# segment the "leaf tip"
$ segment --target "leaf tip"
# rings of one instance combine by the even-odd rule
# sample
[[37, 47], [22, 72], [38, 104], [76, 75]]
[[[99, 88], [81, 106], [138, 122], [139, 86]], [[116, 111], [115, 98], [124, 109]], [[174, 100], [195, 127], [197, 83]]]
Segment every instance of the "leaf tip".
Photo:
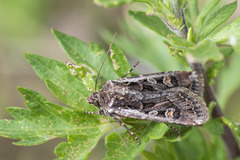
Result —
[[24, 55], [26, 58], [29, 57], [29, 56], [31, 53], [24, 52]]
[[26, 89], [26, 88], [19, 86], [17, 88], [20, 93], [23, 93]]
[[24, 54], [25, 58], [29, 61], [31, 57], [32, 57], [37, 54], [29, 53], [25, 52]]
[[134, 12], [135, 11], [129, 10], [128, 9], [128, 14], [133, 14]]
[[59, 32], [60, 33], [62, 33], [57, 30], [53, 28], [51, 28], [51, 32], [56, 38]]

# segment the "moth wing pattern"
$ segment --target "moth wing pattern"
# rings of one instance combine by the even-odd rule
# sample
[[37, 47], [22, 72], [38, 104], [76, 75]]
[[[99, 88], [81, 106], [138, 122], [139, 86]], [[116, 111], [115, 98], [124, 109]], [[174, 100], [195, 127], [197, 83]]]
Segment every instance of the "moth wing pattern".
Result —
[[156, 90], [162, 90], [172, 88], [180, 87], [184, 87], [189, 89], [200, 96], [202, 96], [203, 95], [204, 83], [203, 75], [199, 74], [197, 74], [194, 70], [193, 72], [185, 71], [167, 71], [169, 72], [165, 72], [146, 74], [136, 76], [121, 78], [113, 81], [120, 83], [127, 83], [128, 85], [132, 83], [137, 83], [141, 84], [148, 86], [154, 86]]
[[140, 144], [139, 140], [128, 128], [124, 123], [118, 120], [122, 118], [130, 118], [154, 121], [161, 123], [163, 122], [191, 126], [204, 124], [208, 119], [208, 110], [205, 103], [202, 100], [202, 96], [204, 88], [204, 81], [203, 76], [196, 73], [197, 72], [179, 71], [170, 71], [168, 72], [146, 74], [130, 77], [124, 77], [117, 80], [110, 80], [98, 91], [93, 92], [87, 99], [88, 102], [98, 107], [103, 115], [112, 117], [126, 128]]
[[[149, 120], [159, 122], [164, 122], [177, 124], [184, 125], [200, 125], [204, 123], [208, 120], [208, 110], [205, 104], [202, 100], [201, 97], [194, 93], [190, 90], [186, 88], [180, 87], [178, 88], [174, 88], [159, 92], [150, 93], [149, 92], [147, 96], [143, 94], [142, 95], [134, 94], [138, 97], [142, 97], [141, 101], [135, 101], [133, 96], [124, 102], [118, 102], [118, 105], [113, 104], [108, 110], [109, 113], [120, 118], [131, 118]], [[138, 107], [134, 106], [137, 104], [141, 105]], [[119, 107], [120, 104], [124, 104], [123, 105]], [[131, 104], [135, 104], [132, 106]]]
[[186, 125], [200, 125], [204, 123], [208, 120], [208, 111], [206, 105], [202, 100], [201, 97], [203, 89], [203, 77], [194, 72], [180, 71], [172, 71], [168, 72], [156, 73], [123, 78], [116, 80], [110, 80], [97, 92], [95, 92], [88, 97], [88, 101], [106, 112], [103, 113], [121, 118], [130, 118], [150, 120], [160, 122], [165, 122]]

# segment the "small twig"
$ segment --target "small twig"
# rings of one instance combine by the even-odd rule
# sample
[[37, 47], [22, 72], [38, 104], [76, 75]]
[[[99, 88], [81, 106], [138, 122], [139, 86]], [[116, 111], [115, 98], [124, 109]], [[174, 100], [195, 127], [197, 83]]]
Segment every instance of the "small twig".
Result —
[[231, 45], [227, 44], [217, 44], [218, 47], [231, 47]]

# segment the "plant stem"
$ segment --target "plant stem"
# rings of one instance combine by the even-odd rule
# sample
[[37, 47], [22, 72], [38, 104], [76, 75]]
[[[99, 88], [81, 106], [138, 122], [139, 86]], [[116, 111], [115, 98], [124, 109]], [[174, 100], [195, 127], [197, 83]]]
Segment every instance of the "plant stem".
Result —
[[[208, 79], [204, 71], [202, 64], [197, 62], [191, 62], [191, 60], [189, 60], [189, 63], [193, 71], [195, 71], [200, 74], [203, 74], [205, 83], [204, 81], [205, 86], [204, 91], [204, 98], [207, 105], [208, 107], [211, 101], [215, 102], [216, 104], [212, 111], [212, 118], [219, 118], [223, 116], [223, 114], [217, 101], [213, 91], [211, 87], [209, 86]], [[240, 150], [237, 142], [230, 128], [226, 125], [224, 125], [224, 134], [222, 135], [221, 136], [224, 142], [227, 149], [228, 154], [229, 158], [234, 159], [240, 156]]]
[[[187, 57], [188, 62], [190, 65], [192, 70], [197, 72], [198, 74], [202, 74], [204, 77], [204, 85], [205, 83], [204, 92], [204, 98], [207, 105], [208, 106], [212, 101], [215, 102], [216, 102], [216, 104], [212, 111], [212, 118], [219, 118], [223, 116], [223, 114], [212, 89], [209, 85], [207, 76], [206, 76], [205, 72], [201, 63], [197, 62], [189, 55]], [[230, 128], [226, 125], [224, 125], [224, 133], [222, 136], [222, 138], [224, 142], [227, 149], [228, 154], [229, 158], [233, 159], [239, 157], [240, 155], [240, 150], [237, 142]], [[181, 2], [181, 0], [170, 0], [171, 7], [173, 11], [173, 12], [179, 19], [183, 18], [184, 27], [181, 31], [181, 36], [179, 35], [181, 37], [187, 38], [187, 32], [188, 31], [186, 22], [185, 21], [183, 9], [180, 8]]]
[[180, 30], [176, 30], [174, 31], [177, 36], [178, 34], [178, 36], [186, 39], [187, 37], [187, 33], [188, 31], [185, 19], [184, 12], [184, 8], [181, 8], [182, 0], [170, 0], [170, 3], [172, 11], [176, 18], [178, 18], [180, 20], [182, 17], [183, 19], [182, 24], [183, 28]]

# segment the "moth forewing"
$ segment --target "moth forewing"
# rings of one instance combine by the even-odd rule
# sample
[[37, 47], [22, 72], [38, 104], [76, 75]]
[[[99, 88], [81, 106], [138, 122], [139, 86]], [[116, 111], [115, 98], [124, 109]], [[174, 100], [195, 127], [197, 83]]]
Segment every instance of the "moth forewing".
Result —
[[153, 73], [129, 77], [121, 78], [117, 80], [112, 80], [123, 84], [126, 83], [136, 83], [155, 86], [157, 91], [158, 90], [162, 90], [172, 88], [180, 87], [184, 87], [189, 89], [200, 96], [203, 94], [204, 82], [203, 76], [198, 74], [194, 71], [193, 72], [183, 71], [171, 71], [167, 72]]
[[208, 120], [208, 110], [205, 103], [203, 102], [201, 98], [204, 86], [203, 80], [203, 76], [196, 74], [196, 72], [178, 71], [169, 71], [171, 72], [166, 72], [140, 75], [131, 77], [121, 78], [117, 80], [109, 80], [100, 90], [93, 93], [87, 98], [88, 102], [96, 106], [100, 109], [101, 113], [110, 116], [125, 127], [133, 136], [139, 142], [136, 136], [129, 130], [125, 124], [117, 118], [129, 118], [149, 120], [151, 121], [171, 123], [183, 125], [200, 125], [204, 123]]
[[[149, 98], [153, 96], [155, 100], [157, 96], [158, 97], [158, 101], [154, 100], [152, 101], [147, 101], [150, 99], [144, 98], [141, 99], [144, 104], [142, 109], [130, 108], [122, 107], [124, 106], [118, 107], [112, 107], [108, 109], [110, 112], [116, 116], [124, 118], [133, 118], [138, 119], [149, 120], [159, 122], [164, 122], [185, 125], [200, 125], [204, 123], [208, 120], [208, 112], [207, 108], [205, 104], [198, 95], [185, 88], [180, 87], [178, 88], [171, 89], [161, 92], [153, 93], [149, 93]], [[161, 95], [160, 97], [155, 94]], [[164, 105], [158, 105], [159, 103]], [[151, 103], [151, 106], [148, 104]]]

